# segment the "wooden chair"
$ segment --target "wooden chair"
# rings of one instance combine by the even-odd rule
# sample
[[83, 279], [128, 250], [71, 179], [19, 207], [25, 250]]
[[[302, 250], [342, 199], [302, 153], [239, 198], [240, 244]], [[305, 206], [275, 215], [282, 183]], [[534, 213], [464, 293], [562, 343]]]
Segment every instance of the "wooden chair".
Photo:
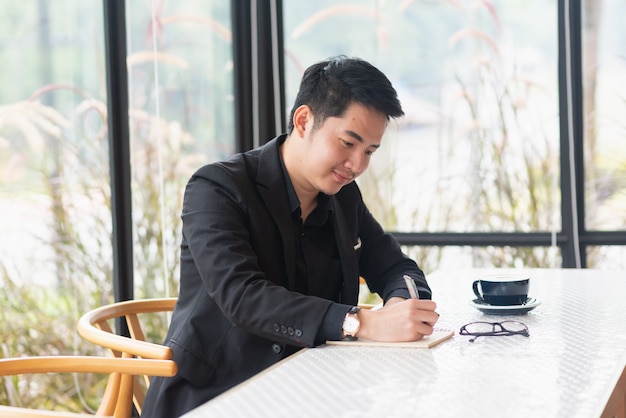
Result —
[[97, 416], [102, 417], [126, 418], [131, 417], [133, 392], [133, 376], [138, 375], [163, 376], [174, 376], [178, 370], [174, 360], [162, 360], [127, 358], [119, 358], [84, 356], [43, 356], [41, 357], [28, 357], [0, 359], [0, 376], [12, 376], [25, 374], [46, 373], [97, 373], [109, 375], [105, 391], [99, 407], [95, 415], [90, 415], [67, 412], [49, 411], [0, 405], [0, 418], [75, 417]]
[[[109, 349], [115, 357], [120, 357], [124, 354], [145, 359], [171, 360], [173, 355], [171, 348], [147, 341], [139, 317], [144, 314], [173, 311], [177, 298], [163, 298], [161, 299], [148, 299], [132, 300], [110, 304], [92, 310], [84, 314], [80, 319], [77, 326], [78, 332], [83, 338], [95, 344]], [[149, 385], [149, 375], [144, 375], [142, 380], [138, 375], [134, 387], [134, 403], [137, 411], [141, 414], [146, 391]], [[118, 335], [114, 333], [109, 322], [120, 317], [125, 318], [130, 332], [131, 338]]]

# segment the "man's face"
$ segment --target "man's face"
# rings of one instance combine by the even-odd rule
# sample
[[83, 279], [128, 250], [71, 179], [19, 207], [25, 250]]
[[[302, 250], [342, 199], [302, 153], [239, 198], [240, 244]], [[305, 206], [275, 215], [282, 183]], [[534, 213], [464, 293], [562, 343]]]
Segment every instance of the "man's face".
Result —
[[[317, 129], [307, 129], [305, 136], [306, 156], [303, 160], [301, 175], [306, 178], [310, 187], [329, 195], [336, 194], [342, 187], [355, 179], [367, 169], [372, 155], [379, 147], [387, 124], [387, 118], [381, 113], [358, 104], [351, 104], [342, 117], [329, 117]], [[308, 125], [313, 127], [313, 120]]]

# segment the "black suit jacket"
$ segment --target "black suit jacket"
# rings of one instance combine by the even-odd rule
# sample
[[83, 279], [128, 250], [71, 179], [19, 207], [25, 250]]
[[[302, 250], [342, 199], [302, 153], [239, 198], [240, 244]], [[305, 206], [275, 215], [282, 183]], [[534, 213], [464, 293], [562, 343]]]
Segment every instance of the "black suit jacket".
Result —
[[409, 274], [418, 281], [421, 297], [430, 299], [430, 292], [422, 272], [415, 263], [403, 254], [396, 240], [382, 229], [366, 208], [357, 185], [352, 182], [331, 198], [336, 239], [343, 271], [343, 286], [339, 302], [295, 293], [296, 274], [294, 233], [286, 186], [279, 155], [279, 147], [285, 136], [274, 139], [263, 146], [225, 161], [204, 166], [193, 175], [186, 188], [182, 211], [183, 228], [180, 291], [165, 344], [172, 346], [179, 371], [174, 378], [155, 378], [151, 384], [144, 406], [144, 417], [174, 417], [188, 411], [282, 359], [296, 347], [312, 347], [325, 314], [344, 315], [350, 305], [358, 304], [359, 276], [365, 277], [370, 289], [386, 299], [399, 291], [408, 296], [402, 274]]

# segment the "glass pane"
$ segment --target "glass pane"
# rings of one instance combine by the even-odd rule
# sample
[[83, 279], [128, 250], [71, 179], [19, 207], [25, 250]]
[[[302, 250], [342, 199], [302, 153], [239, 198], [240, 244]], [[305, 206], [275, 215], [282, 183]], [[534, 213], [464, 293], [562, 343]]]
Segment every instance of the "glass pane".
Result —
[[330, 0], [311, 2], [284, 0], [287, 104], [293, 101], [303, 69], [312, 63], [337, 54], [359, 56], [368, 60], [385, 72], [398, 91], [407, 116], [389, 130], [381, 151], [377, 152], [368, 171], [359, 181], [369, 207], [388, 230], [411, 231], [499, 232], [560, 230], [559, 153], [557, 82], [557, 4], [555, 0], [471, 2], [387, 2], [366, 0], [337, 3]]
[[626, 28], [623, 23], [626, 12], [626, 3], [622, 0], [585, 0], [583, 10], [583, 85], [585, 121], [585, 221], [587, 230], [597, 230], [626, 229], [626, 117], [626, 37]]
[[159, 2], [145, 1], [127, 1], [130, 110], [134, 246], [135, 268], [135, 296], [139, 298], [176, 295], [178, 291], [178, 276], [182, 199], [184, 188], [191, 174], [203, 164], [230, 156], [235, 151], [234, 132], [233, 74], [229, 0], [211, 1], [186, 0], [182, 1]]
[[[2, 357], [84, 353], [95, 354], [95, 348], [78, 337], [75, 331], [80, 314], [112, 298], [112, 273], [111, 226], [108, 144], [106, 132], [106, 103], [102, 3], [78, 0], [48, 1], [24, 0], [17, 2], [3, 2], [0, 29], [2, 80], [0, 87], [0, 237], [0, 328]], [[43, 407], [48, 397], [55, 396], [70, 410], [84, 411], [79, 394], [90, 403], [95, 398], [70, 375], [53, 378], [20, 393], [20, 402], [31, 407]], [[0, 403], [9, 404], [4, 391], [4, 385], [0, 385]]]
[[473, 268], [560, 268], [562, 264], [560, 247], [497, 247], [493, 246], [483, 247], [459, 246], [432, 247], [427, 246], [402, 247], [406, 253], [417, 262], [427, 275], [443, 267], [456, 269]]
[[592, 247], [588, 247], [586, 252], [587, 258], [587, 267], [606, 270], [626, 270], [626, 246], [596, 246]]

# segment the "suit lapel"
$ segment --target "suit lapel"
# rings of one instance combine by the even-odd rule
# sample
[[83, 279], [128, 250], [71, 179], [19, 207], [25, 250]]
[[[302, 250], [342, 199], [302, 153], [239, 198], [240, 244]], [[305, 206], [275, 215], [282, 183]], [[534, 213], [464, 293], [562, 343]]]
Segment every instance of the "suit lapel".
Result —
[[354, 305], [358, 304], [359, 280], [359, 271], [356, 251], [360, 246], [360, 238], [355, 239], [358, 242], [353, 242], [350, 232], [347, 227], [347, 223], [343, 221], [345, 219], [340, 205], [336, 203], [336, 198], [331, 195], [331, 202], [334, 214], [333, 219], [334, 230], [341, 262], [343, 275], [343, 284], [341, 298], [342, 303]]
[[261, 151], [259, 158], [259, 163], [256, 181], [256, 187], [262, 199], [279, 230], [284, 244], [283, 251], [283, 258], [285, 263], [289, 286], [290, 289], [296, 289], [296, 263], [295, 240], [288, 198], [278, 148], [284, 142], [285, 136], [281, 136], [272, 140], [265, 145]]

